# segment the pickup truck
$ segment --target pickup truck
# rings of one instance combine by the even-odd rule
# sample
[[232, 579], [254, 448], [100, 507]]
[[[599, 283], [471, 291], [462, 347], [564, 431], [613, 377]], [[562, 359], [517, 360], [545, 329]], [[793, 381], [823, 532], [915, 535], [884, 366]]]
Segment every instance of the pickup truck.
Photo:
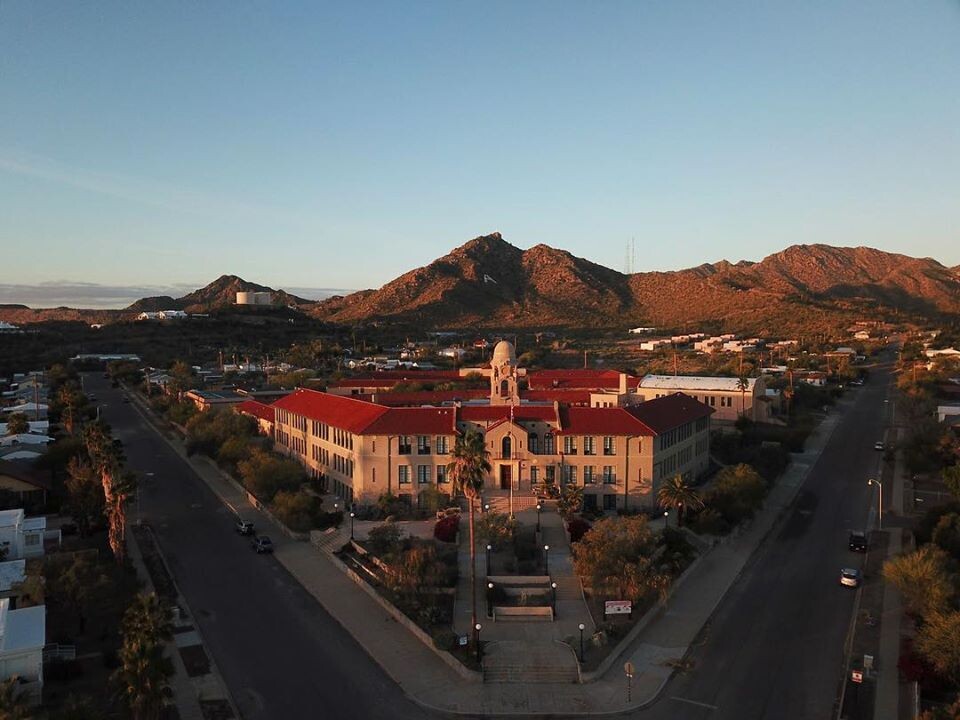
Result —
[[268, 553], [273, 553], [273, 543], [269, 537], [261, 535], [262, 536], [255, 536], [251, 542], [251, 546], [257, 554]]

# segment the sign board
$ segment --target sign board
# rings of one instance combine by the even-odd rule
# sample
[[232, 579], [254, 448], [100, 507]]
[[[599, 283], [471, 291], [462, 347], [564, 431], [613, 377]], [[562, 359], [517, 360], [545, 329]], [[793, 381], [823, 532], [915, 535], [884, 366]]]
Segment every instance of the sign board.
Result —
[[624, 672], [628, 678], [632, 678], [635, 673], [635, 667], [632, 662], [627, 661], [624, 665]]
[[856, 683], [863, 683], [863, 672], [860, 670], [853, 670], [851, 673], [851, 680]]
[[605, 615], [610, 615], [631, 614], [632, 610], [632, 603], [628, 600], [620, 600], [616, 601], [605, 601]]
[[463, 647], [468, 645], [469, 641], [468, 636], [466, 635], [463, 635], [459, 636], [458, 641], [459, 646]]

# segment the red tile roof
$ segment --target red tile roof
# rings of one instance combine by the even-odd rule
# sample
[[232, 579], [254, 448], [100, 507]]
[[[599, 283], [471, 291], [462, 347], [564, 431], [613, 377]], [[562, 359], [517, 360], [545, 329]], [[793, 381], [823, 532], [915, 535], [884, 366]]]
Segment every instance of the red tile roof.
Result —
[[[620, 372], [613, 370], [579, 370], [546, 370], [538, 371], [528, 374], [528, 384], [531, 389], [538, 390], [561, 389], [618, 389], [620, 381]], [[627, 374], [627, 387], [636, 387], [641, 379]]]
[[462, 390], [403, 392], [379, 392], [372, 395], [354, 396], [388, 406], [415, 406], [430, 405], [485, 398], [489, 396], [489, 390], [483, 389], [466, 389]]
[[[510, 406], [485, 406], [464, 406], [460, 408], [459, 417], [463, 421], [482, 423], [491, 423], [510, 419]], [[548, 422], [557, 422], [557, 416], [553, 405], [519, 405], [513, 407], [513, 416], [515, 420], [538, 420]]]
[[273, 422], [275, 418], [275, 410], [273, 406], [253, 400], [247, 400], [234, 406], [234, 410], [239, 413], [251, 415], [265, 421]]
[[456, 434], [456, 408], [391, 408], [365, 428], [361, 434], [376, 435], [405, 434]]
[[285, 410], [295, 414], [361, 435], [410, 434], [455, 434], [455, 408], [390, 408], [362, 400], [305, 389], [299, 389], [294, 393], [276, 402], [272, 407]]
[[628, 409], [629, 413], [659, 434], [680, 426], [688, 422], [711, 415], [715, 410], [688, 395], [680, 392], [646, 401]]

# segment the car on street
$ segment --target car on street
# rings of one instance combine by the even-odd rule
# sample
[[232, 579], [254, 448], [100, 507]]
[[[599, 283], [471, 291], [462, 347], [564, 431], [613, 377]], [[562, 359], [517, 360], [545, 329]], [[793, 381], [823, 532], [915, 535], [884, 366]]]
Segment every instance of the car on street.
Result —
[[878, 451], [882, 451], [885, 449], [885, 445], [883, 441], [877, 441], [874, 445], [874, 449]]
[[262, 536], [255, 536], [251, 542], [251, 546], [257, 554], [268, 553], [273, 553], [273, 543], [269, 537], [261, 535]]
[[851, 568], [843, 568], [840, 572], [840, 584], [844, 586], [857, 588], [860, 584], [862, 579], [862, 574], [859, 569]]
[[254, 523], [248, 520], [238, 518], [235, 524], [235, 528], [238, 533], [243, 536], [252, 535], [254, 531]]
[[866, 533], [862, 531], [850, 531], [848, 545], [850, 551], [863, 553], [867, 552], [868, 545]]

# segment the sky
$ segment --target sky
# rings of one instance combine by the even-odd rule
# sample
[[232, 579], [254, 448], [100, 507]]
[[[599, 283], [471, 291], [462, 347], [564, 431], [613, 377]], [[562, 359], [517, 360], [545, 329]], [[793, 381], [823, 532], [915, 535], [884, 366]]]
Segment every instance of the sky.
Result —
[[544, 243], [624, 271], [629, 240], [635, 241], [634, 271], [679, 269], [722, 259], [757, 260], [799, 242], [868, 247], [960, 263], [960, 1], [877, 0], [548, 2], [284, 2], [40, 3], [30, 0], [0, 0], [0, 300], [40, 306], [82, 297], [105, 307], [160, 289], [181, 294], [226, 273], [308, 295], [379, 286], [477, 236], [497, 231], [521, 249]]

